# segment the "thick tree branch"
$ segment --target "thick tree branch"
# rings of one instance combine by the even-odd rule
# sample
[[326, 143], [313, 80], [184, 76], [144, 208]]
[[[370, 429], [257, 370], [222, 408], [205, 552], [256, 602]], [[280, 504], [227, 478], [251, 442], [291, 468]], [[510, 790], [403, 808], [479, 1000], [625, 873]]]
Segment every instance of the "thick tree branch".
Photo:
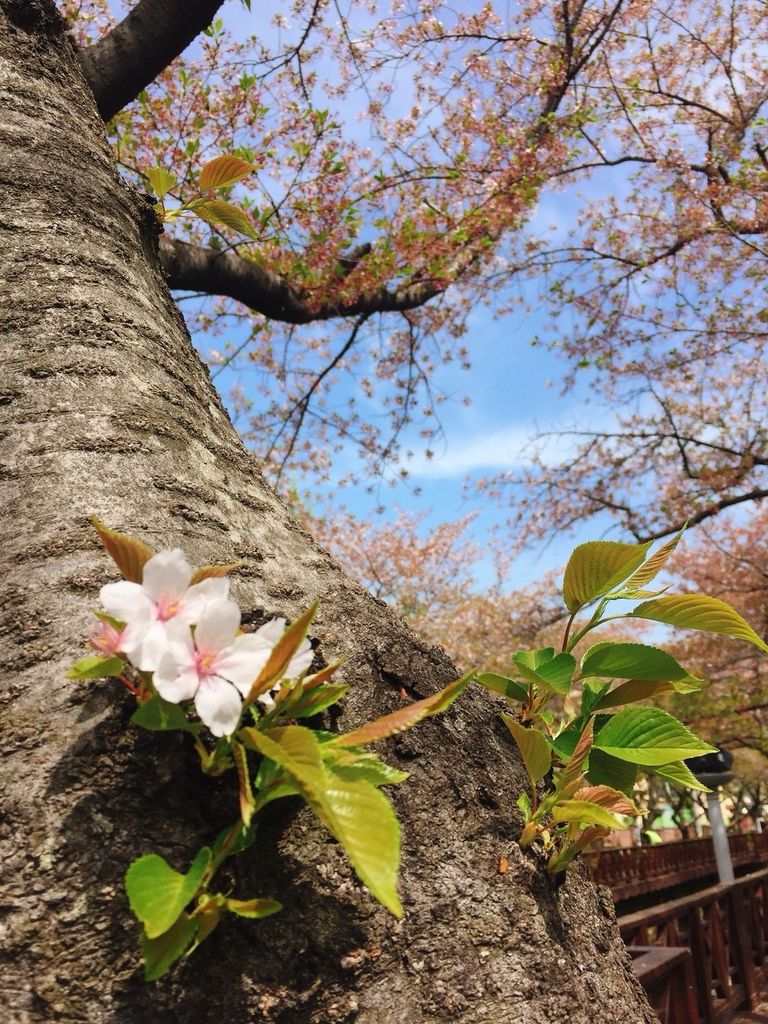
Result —
[[[447, 285], [424, 281], [413, 283], [393, 291], [380, 287], [364, 293], [349, 301], [337, 301], [331, 296], [320, 303], [291, 284], [284, 278], [254, 261], [245, 259], [233, 251], [223, 252], [162, 236], [160, 243], [160, 258], [172, 289], [228, 296], [271, 319], [294, 324], [301, 324], [338, 317], [370, 315], [379, 312], [402, 312], [419, 307], [442, 292]], [[362, 247], [338, 259], [343, 270], [347, 274], [367, 250]]]
[[80, 60], [104, 121], [108, 121], [129, 103], [165, 69], [212, 21], [223, 0], [140, 0], [127, 16], [106, 36], [80, 53]]
[[692, 526], [697, 525], [716, 515], [724, 510], [746, 502], [758, 502], [768, 497], [768, 489], [762, 488], [757, 488], [741, 494], [715, 501], [700, 511], [656, 531], [642, 534], [634, 533], [639, 543], [662, 539], [677, 532], [685, 525]]

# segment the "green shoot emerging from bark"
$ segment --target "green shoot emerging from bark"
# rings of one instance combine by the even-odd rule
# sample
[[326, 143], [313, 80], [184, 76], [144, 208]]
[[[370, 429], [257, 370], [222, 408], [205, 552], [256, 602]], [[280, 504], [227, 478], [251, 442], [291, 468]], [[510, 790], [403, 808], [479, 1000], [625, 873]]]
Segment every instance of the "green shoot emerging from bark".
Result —
[[[768, 647], [742, 617], [725, 602], [702, 594], [667, 595], [663, 590], [648, 590], [681, 539], [681, 533], [649, 555], [650, 544], [591, 542], [576, 547], [567, 565], [563, 582], [563, 598], [569, 614], [560, 653], [551, 648], [515, 652], [512, 678], [484, 672], [476, 677], [488, 689], [503, 695], [518, 713], [501, 715], [518, 747], [530, 781], [530, 790], [517, 800], [525, 821], [520, 843], [524, 848], [534, 845], [546, 854], [549, 873], [563, 872], [578, 853], [625, 824], [622, 816], [640, 814], [631, 798], [639, 773], [651, 773], [684, 786], [705, 790], [686, 765], [686, 760], [714, 750], [671, 715], [657, 706], [636, 707], [639, 702], [670, 693], [689, 693], [701, 689], [706, 682], [689, 674], [672, 655], [655, 646], [632, 642], [595, 642], [577, 659], [573, 654], [577, 644], [605, 622], [638, 619], [737, 637], [768, 652]], [[609, 614], [616, 601], [635, 603], [630, 610]], [[558, 714], [549, 705], [563, 707]]]
[[196, 854], [186, 874], [177, 873], [160, 855], [150, 854], [133, 861], [125, 875], [129, 904], [142, 926], [142, 948], [147, 981], [161, 977], [179, 957], [189, 956], [227, 913], [254, 919], [280, 911], [280, 903], [268, 898], [234, 898], [213, 888], [214, 877], [225, 859], [245, 851], [255, 840], [259, 814], [270, 802], [287, 797], [302, 797], [345, 850], [360, 880], [382, 905], [399, 917], [404, 913], [397, 892], [401, 830], [391, 803], [380, 787], [403, 781], [408, 775], [385, 764], [364, 746], [404, 730], [445, 709], [466, 689], [470, 676], [458, 679], [435, 694], [345, 734], [329, 733], [299, 722], [312, 719], [344, 696], [348, 687], [330, 681], [340, 662], [309, 674], [313, 654], [307, 635], [316, 611], [316, 604], [288, 627], [279, 618], [248, 634], [240, 630], [240, 609], [230, 598], [226, 575], [235, 565], [209, 566], [193, 571], [180, 549], [155, 553], [147, 545], [93, 521], [99, 536], [123, 575], [123, 581], [102, 587], [99, 625], [90, 642], [99, 653], [79, 661], [68, 675], [77, 680], [116, 676], [137, 699], [132, 723], [152, 731], [178, 730], [189, 734], [204, 773], [215, 775], [231, 772], [239, 797], [240, 818]]

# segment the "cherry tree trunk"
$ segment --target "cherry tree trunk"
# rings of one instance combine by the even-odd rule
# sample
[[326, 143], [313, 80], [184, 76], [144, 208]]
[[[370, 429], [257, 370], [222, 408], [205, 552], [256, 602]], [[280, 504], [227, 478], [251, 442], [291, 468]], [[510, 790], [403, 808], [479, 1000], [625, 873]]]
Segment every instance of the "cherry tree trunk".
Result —
[[[578, 870], [557, 887], [515, 843], [521, 825], [514, 804], [524, 779], [490, 700], [475, 690], [445, 715], [386, 745], [384, 757], [412, 774], [394, 795], [404, 832], [402, 893], [408, 916], [398, 923], [363, 891], [336, 845], [307, 811], [290, 801], [268, 819], [253, 850], [233, 861], [227, 880], [237, 895], [278, 897], [286, 909], [264, 922], [228, 919], [194, 956], [156, 984], [144, 983], [138, 957], [138, 937], [121, 882], [131, 858], [155, 850], [184, 870], [195, 850], [237, 815], [227, 784], [202, 777], [184, 736], [143, 732], [128, 725], [133, 699], [114, 682], [72, 683], [64, 672], [79, 656], [99, 586], [117, 576], [88, 525], [92, 514], [157, 546], [180, 545], [197, 562], [242, 560], [232, 584], [251, 621], [277, 614], [293, 617], [317, 596], [323, 603], [312, 633], [321, 658], [350, 655], [343, 674], [352, 685], [339, 723], [347, 728], [401, 705], [400, 688], [426, 696], [457, 674], [441, 650], [429, 648], [317, 547], [263, 480], [228, 420], [169, 293], [157, 260], [158, 227], [149, 201], [121, 182], [74, 52], [50, 0], [0, 0], [0, 240], [4, 283], [0, 298], [1, 624], [3, 780], [0, 1004], [4, 1021], [121, 1024], [230, 1022], [504, 1022], [634, 1024], [653, 1021], [617, 933], [611, 901]], [[510, 859], [507, 873], [497, 870], [500, 855]]]

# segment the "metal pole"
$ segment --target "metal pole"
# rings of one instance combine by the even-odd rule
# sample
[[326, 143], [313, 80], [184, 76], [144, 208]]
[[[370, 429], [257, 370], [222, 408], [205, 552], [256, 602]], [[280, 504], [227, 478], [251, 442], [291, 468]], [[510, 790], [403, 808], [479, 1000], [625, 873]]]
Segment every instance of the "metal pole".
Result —
[[715, 789], [707, 795], [708, 813], [720, 884], [729, 884], [734, 882], [734, 874], [727, 834], [723, 818], [718, 789]]

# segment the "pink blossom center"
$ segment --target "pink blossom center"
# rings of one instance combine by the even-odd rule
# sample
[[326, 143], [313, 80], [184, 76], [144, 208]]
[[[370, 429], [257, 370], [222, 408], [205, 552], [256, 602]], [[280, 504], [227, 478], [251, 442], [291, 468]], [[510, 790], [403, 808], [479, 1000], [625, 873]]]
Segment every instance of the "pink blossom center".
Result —
[[177, 597], [171, 598], [166, 596], [162, 596], [155, 602], [155, 609], [156, 619], [162, 622], [167, 621], [177, 615], [181, 608], [181, 600]]
[[216, 674], [216, 653], [198, 650], [194, 651], [194, 669], [199, 678], [204, 679]]

